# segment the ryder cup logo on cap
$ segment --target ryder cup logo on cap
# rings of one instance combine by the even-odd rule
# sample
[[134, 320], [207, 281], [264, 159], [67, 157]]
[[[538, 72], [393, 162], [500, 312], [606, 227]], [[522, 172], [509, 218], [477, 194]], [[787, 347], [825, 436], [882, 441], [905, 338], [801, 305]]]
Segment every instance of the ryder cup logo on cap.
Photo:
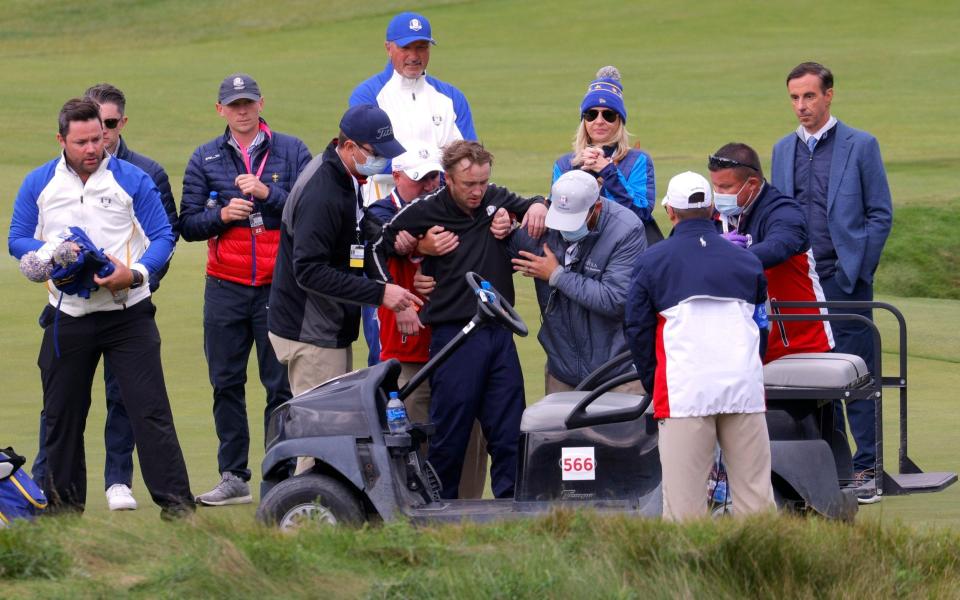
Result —
[[551, 189], [551, 203], [546, 218], [546, 226], [551, 229], [559, 231], [575, 231], [583, 225], [590, 210], [599, 198], [600, 189], [596, 178], [581, 170], [573, 170], [563, 174], [554, 183]]
[[230, 104], [238, 100], [245, 99], [255, 101], [259, 101], [261, 97], [258, 84], [253, 78], [246, 74], [238, 73], [226, 77], [220, 85], [218, 97], [218, 103], [225, 105]]
[[712, 203], [712, 191], [709, 182], [701, 175], [695, 172], [687, 171], [674, 176], [669, 182], [667, 192], [662, 201], [662, 206], [670, 206], [676, 209], [689, 209], [710, 207]]
[[394, 16], [388, 25], [386, 32], [386, 41], [396, 43], [399, 47], [404, 47], [416, 41], [426, 41], [432, 44], [436, 44], [432, 36], [430, 22], [422, 15], [410, 12], [405, 12]]
[[439, 150], [427, 147], [414, 148], [395, 158], [392, 163], [393, 171], [396, 172], [400, 171], [412, 180], [419, 181], [428, 174], [442, 171], [442, 166], [438, 160]]

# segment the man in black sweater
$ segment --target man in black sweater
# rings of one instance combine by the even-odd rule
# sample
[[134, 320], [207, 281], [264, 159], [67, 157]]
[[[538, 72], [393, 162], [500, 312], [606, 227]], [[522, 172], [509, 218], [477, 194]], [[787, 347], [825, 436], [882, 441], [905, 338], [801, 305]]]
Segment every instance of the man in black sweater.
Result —
[[394, 139], [390, 122], [385, 112], [373, 105], [358, 105], [348, 110], [341, 119], [339, 137], [305, 168], [288, 196], [282, 216], [280, 250], [276, 261], [268, 313], [269, 337], [279, 360], [286, 365], [292, 390], [295, 396], [329, 379], [353, 370], [351, 343], [358, 338], [361, 304], [383, 305], [397, 312], [423, 302], [400, 285], [363, 278], [363, 212], [359, 192], [362, 179], [381, 170], [386, 161], [402, 153], [404, 148]]
[[[459, 236], [459, 246], [447, 255], [424, 258], [422, 272], [436, 279], [436, 287], [421, 314], [421, 320], [432, 327], [431, 356], [435, 355], [471, 320], [477, 308], [474, 292], [465, 281], [465, 274], [472, 270], [491, 282], [510, 304], [514, 303], [513, 271], [506, 243], [489, 234], [490, 223], [500, 207], [524, 219], [522, 224], [535, 239], [542, 234], [547, 210], [540, 197], [524, 198], [489, 183], [493, 157], [477, 142], [458, 140], [444, 147], [442, 163], [448, 184], [436, 192], [404, 207], [382, 230], [379, 238], [372, 245], [366, 272], [371, 279], [390, 281], [386, 258], [401, 230], [418, 237], [436, 224]], [[523, 378], [512, 334], [500, 326], [488, 326], [477, 332], [431, 376], [430, 420], [436, 425], [436, 435], [430, 440], [429, 459], [441, 479], [443, 498], [456, 498], [465, 452], [475, 418], [480, 421], [492, 460], [491, 478], [494, 495], [499, 498], [513, 496], [516, 469], [520, 421], [525, 405]]]

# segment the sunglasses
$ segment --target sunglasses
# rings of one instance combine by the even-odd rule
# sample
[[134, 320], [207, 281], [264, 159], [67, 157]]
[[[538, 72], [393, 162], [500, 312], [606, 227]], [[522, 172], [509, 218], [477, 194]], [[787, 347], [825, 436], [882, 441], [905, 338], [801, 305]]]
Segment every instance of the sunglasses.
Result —
[[713, 169], [724, 169], [742, 167], [750, 169], [756, 172], [760, 172], [760, 169], [756, 166], [748, 164], [742, 163], [736, 160], [724, 157], [713, 155], [708, 156], [708, 168]]
[[619, 115], [615, 111], [606, 109], [590, 109], [582, 113], [582, 119], [588, 122], [593, 122], [600, 116], [609, 123], [615, 123]]
[[121, 120], [120, 118], [109, 118], [103, 120], [103, 125], [108, 129], [116, 129], [118, 126]]

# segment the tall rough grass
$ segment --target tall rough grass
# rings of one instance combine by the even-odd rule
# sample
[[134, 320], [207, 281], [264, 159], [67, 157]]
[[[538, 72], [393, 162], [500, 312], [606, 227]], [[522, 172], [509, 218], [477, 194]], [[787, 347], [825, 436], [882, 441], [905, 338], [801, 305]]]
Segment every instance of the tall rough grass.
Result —
[[916, 531], [906, 526], [863, 523], [851, 526], [823, 521], [776, 517], [743, 520], [704, 521], [681, 525], [624, 517], [601, 517], [587, 513], [556, 512], [542, 518], [493, 524], [416, 528], [402, 522], [356, 530], [317, 528], [286, 534], [250, 524], [246, 519], [205, 513], [186, 523], [167, 525], [160, 523], [133, 530], [95, 518], [65, 520], [53, 519], [0, 532], [0, 597], [81, 597], [328, 598], [757, 598], [960, 597], [960, 533], [950, 530]]

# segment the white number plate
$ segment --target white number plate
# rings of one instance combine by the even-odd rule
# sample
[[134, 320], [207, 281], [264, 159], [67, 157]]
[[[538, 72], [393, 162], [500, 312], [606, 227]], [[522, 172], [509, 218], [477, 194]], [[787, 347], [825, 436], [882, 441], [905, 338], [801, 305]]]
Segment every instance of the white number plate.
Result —
[[562, 475], [562, 480], [595, 480], [596, 464], [594, 453], [594, 447], [566, 447], [562, 449], [562, 454], [560, 464]]

